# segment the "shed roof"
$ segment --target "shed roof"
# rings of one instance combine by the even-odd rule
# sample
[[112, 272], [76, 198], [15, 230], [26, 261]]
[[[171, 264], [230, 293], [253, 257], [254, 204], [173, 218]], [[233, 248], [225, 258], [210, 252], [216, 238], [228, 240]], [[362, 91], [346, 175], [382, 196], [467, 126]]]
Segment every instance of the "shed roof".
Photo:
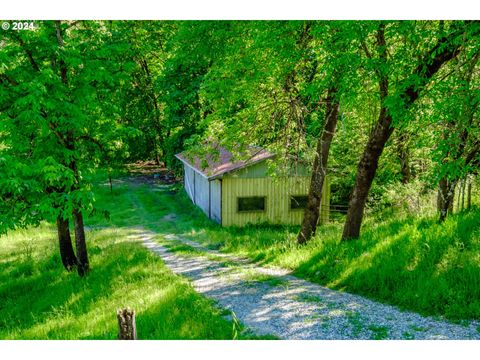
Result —
[[195, 170], [210, 180], [218, 178], [227, 173], [247, 167], [257, 163], [274, 157], [274, 154], [262, 148], [249, 145], [242, 156], [243, 160], [234, 159], [233, 154], [229, 151], [222, 147], [217, 147], [216, 150], [219, 153], [210, 153], [203, 157], [197, 156], [188, 156], [183, 152], [175, 155], [175, 157]]

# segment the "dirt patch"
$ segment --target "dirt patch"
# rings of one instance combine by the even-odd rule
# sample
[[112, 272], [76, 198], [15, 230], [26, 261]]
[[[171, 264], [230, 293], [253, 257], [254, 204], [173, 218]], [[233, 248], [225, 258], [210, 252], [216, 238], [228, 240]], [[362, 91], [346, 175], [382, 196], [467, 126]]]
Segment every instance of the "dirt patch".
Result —
[[127, 164], [126, 166], [130, 173], [135, 174], [149, 174], [160, 173], [168, 170], [163, 163], [158, 164], [154, 161], [136, 161], [138, 162]]
[[138, 161], [131, 164], [127, 164], [127, 168], [130, 174], [130, 175], [126, 180], [136, 184], [147, 184], [151, 185], [164, 184], [168, 185], [178, 183], [179, 181], [171, 171], [162, 163], [157, 165], [155, 161]]

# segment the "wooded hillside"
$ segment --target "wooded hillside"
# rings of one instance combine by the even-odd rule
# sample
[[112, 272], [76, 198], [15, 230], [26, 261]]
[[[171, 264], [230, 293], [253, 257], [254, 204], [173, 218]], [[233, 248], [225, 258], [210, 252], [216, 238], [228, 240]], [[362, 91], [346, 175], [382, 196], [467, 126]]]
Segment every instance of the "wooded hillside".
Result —
[[[33, 30], [4, 31], [0, 46], [0, 191], [0, 231], [39, 224], [43, 220], [56, 221], [63, 264], [68, 270], [76, 267], [82, 276], [89, 269], [83, 217], [95, 212], [92, 177], [98, 167], [110, 171], [138, 160], [154, 160], [176, 170], [179, 164], [172, 155], [185, 150], [199, 153], [211, 151], [210, 143], [241, 151], [247, 145], [260, 146], [278, 154], [284, 160], [307, 161], [312, 171], [308, 203], [298, 238], [300, 244], [306, 243], [316, 232], [323, 183], [326, 173], [332, 176], [332, 203], [346, 212], [342, 240], [358, 238], [365, 213], [376, 214], [393, 207], [413, 214], [437, 210], [441, 222], [451, 213], [470, 208], [474, 201], [480, 157], [479, 83], [480, 23], [475, 21], [71, 21], [40, 21]], [[72, 245], [69, 223], [74, 223], [76, 252]], [[434, 210], [431, 201], [436, 195], [438, 199]]]

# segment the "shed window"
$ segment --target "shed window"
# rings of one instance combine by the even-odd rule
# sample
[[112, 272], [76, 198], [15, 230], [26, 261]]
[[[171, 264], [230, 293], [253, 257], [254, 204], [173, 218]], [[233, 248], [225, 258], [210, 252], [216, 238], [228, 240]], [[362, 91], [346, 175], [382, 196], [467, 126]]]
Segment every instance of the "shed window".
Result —
[[290, 208], [291, 210], [304, 209], [306, 208], [308, 200], [308, 196], [302, 196], [291, 196], [290, 201]]
[[265, 197], [239, 197], [238, 199], [237, 197], [238, 203], [238, 212], [257, 211], [264, 211], [265, 209]]

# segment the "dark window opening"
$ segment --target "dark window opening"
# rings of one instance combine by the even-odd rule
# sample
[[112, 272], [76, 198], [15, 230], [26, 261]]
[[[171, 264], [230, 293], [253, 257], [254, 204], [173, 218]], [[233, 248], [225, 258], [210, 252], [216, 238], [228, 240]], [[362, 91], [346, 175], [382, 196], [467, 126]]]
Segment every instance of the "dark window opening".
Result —
[[264, 211], [265, 209], [265, 197], [239, 197], [238, 200], [238, 212], [257, 211]]
[[308, 200], [308, 196], [291, 196], [290, 201], [290, 208], [291, 210], [304, 209], [306, 208]]

